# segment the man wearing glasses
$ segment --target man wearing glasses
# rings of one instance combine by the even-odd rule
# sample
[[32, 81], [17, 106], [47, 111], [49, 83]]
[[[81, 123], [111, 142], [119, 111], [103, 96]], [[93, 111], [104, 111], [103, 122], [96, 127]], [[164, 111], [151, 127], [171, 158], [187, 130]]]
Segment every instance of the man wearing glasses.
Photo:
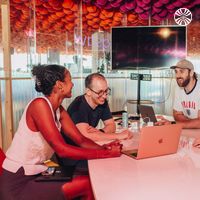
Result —
[[[121, 140], [131, 138], [131, 133], [127, 130], [117, 134], [115, 133], [116, 129], [115, 123], [112, 117], [107, 100], [107, 96], [110, 94], [111, 90], [108, 86], [106, 80], [104, 76], [98, 73], [93, 73], [86, 77], [85, 82], [85, 94], [77, 97], [75, 99], [70, 105], [67, 110], [72, 119], [82, 134], [87, 137], [95, 141], [118, 139]], [[103, 129], [98, 129], [96, 128], [100, 120], [102, 120], [104, 125]]]

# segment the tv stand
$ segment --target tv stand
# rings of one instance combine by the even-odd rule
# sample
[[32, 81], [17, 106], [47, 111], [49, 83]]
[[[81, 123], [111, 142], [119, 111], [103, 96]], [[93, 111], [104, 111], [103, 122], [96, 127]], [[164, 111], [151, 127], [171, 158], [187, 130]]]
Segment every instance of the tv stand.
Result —
[[138, 78], [137, 91], [137, 113], [140, 114], [139, 112], [138, 105], [140, 105], [141, 101], [140, 103], [141, 95], [140, 91], [141, 89], [141, 81], [143, 78], [143, 74], [138, 74]]
[[133, 104], [137, 104], [137, 108], [136, 109], [138, 114], [140, 114], [138, 107], [138, 105], [143, 104], [153, 104], [155, 103], [151, 100], [141, 100], [141, 83], [142, 79], [144, 81], [151, 81], [151, 74], [141, 74], [137, 73], [139, 74], [132, 74], [131, 77], [132, 80], [136, 80], [138, 81], [137, 88], [137, 100], [127, 100], [127, 103]]

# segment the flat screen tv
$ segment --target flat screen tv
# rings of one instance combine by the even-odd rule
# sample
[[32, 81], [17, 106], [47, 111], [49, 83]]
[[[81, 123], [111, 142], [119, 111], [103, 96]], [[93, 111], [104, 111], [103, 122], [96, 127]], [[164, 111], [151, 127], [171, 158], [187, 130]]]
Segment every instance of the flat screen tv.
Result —
[[143, 69], [149, 69], [168, 68], [173, 65], [178, 61], [186, 57], [186, 27], [182, 26], [143, 26], [139, 27], [113, 27], [111, 36], [112, 44], [112, 69], [115, 70]]

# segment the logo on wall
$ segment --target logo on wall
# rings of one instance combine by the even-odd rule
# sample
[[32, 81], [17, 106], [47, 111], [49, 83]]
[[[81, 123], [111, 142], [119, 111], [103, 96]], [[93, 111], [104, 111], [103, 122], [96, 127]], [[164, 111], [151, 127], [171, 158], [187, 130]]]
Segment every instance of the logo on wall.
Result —
[[174, 19], [177, 24], [181, 26], [185, 26], [189, 24], [192, 20], [192, 14], [189, 9], [185, 8], [181, 8], [177, 10], [176, 11], [174, 15]]

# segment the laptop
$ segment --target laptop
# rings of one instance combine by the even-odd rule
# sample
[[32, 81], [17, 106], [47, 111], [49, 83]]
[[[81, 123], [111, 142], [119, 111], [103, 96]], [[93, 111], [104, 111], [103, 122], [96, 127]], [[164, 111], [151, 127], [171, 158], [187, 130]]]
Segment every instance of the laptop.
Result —
[[159, 156], [176, 153], [178, 148], [180, 136], [182, 128], [183, 127], [179, 124], [172, 124], [168, 125], [158, 126], [153, 126], [145, 127], [141, 129], [140, 137], [138, 147], [137, 149], [127, 150], [128, 151], [123, 151], [124, 154], [134, 158], [136, 159], [140, 159], [154, 157]]
[[73, 174], [74, 174], [75, 166], [66, 166], [62, 167], [61, 166], [57, 167], [50, 167], [45, 171], [43, 172], [39, 175], [38, 176], [35, 180], [37, 182], [41, 182], [58, 181], [63, 181], [67, 182], [72, 180]]
[[142, 118], [144, 119], [142, 120], [146, 123], [149, 122], [153, 122], [153, 123], [157, 122], [157, 120], [152, 106], [140, 105], [138, 105], [138, 109], [140, 113]]

